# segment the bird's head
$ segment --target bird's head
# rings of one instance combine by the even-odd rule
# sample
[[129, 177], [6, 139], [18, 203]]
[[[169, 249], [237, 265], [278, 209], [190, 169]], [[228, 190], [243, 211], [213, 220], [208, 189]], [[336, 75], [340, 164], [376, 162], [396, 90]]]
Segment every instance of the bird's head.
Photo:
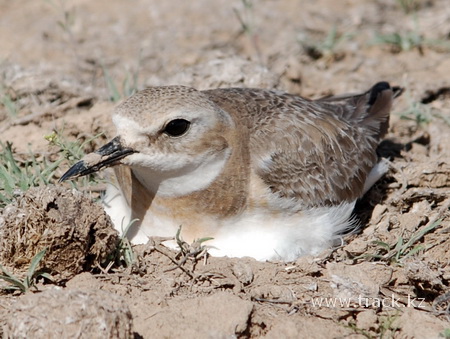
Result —
[[207, 98], [203, 93], [192, 88], [177, 86], [151, 88], [138, 92], [119, 105], [114, 112], [113, 119], [118, 135], [111, 141], [96, 151], [87, 155], [64, 174], [59, 181], [92, 173], [103, 168], [122, 164], [131, 167], [137, 179], [149, 189], [164, 195], [185, 194], [204, 188], [209, 185], [222, 170], [231, 152], [226, 133], [233, 128], [233, 122], [229, 114], [222, 110]]

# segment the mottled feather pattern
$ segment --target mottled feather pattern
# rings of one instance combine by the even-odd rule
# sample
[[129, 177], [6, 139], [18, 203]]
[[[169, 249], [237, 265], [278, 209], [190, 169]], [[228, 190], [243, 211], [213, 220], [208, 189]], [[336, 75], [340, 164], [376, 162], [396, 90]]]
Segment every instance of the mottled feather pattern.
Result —
[[[189, 242], [206, 236], [214, 238], [211, 242], [211, 253], [220, 255], [251, 256], [260, 260], [274, 259], [293, 260], [302, 255], [318, 253], [329, 246], [344, 233], [353, 230], [355, 223], [351, 216], [355, 203], [387, 170], [387, 166], [377, 162], [376, 147], [387, 130], [389, 113], [395, 92], [387, 83], [379, 83], [366, 93], [310, 100], [294, 95], [271, 90], [235, 88], [198, 91], [192, 88], [177, 86], [149, 88], [135, 94], [118, 106], [113, 116], [113, 121], [117, 129], [117, 136], [109, 143], [73, 166], [63, 177], [84, 175], [108, 166], [122, 165], [115, 168], [119, 188], [112, 185], [107, 190], [105, 208], [119, 231], [133, 219], [138, 219], [127, 235], [133, 243], [145, 243], [149, 236], [173, 236], [179, 227], [183, 225], [183, 238]], [[175, 122], [181, 122], [186, 128], [178, 134], [166, 129]]]
[[379, 101], [375, 102], [374, 106], [380, 106], [374, 113], [368, 103], [370, 92], [331, 103], [331, 100], [321, 101], [311, 101], [298, 96], [265, 90], [240, 89], [217, 89], [204, 92], [214, 103], [248, 126], [250, 134], [250, 152], [252, 156], [252, 166], [274, 193], [283, 198], [297, 199], [303, 207], [308, 207], [338, 204], [343, 201], [352, 201], [362, 196], [364, 183], [368, 174], [377, 161], [375, 150], [380, 138], [379, 126], [387, 121], [392, 99], [391, 91]]

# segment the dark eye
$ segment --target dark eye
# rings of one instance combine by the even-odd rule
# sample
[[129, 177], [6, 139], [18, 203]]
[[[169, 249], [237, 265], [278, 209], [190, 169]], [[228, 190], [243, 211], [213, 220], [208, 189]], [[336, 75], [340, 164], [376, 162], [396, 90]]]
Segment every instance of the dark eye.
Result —
[[170, 136], [175, 137], [183, 135], [188, 129], [190, 125], [190, 122], [186, 120], [182, 119], [174, 119], [167, 124], [164, 130], [164, 133], [168, 134]]

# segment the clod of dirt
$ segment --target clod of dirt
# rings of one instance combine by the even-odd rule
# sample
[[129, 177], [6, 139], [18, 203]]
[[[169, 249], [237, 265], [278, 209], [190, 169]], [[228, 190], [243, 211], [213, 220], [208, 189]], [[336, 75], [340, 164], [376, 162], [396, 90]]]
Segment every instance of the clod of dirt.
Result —
[[236, 263], [232, 266], [233, 273], [236, 277], [244, 286], [248, 285], [252, 282], [254, 278], [254, 274], [251, 266], [250, 265], [240, 261]]
[[356, 299], [360, 296], [372, 298], [377, 297], [381, 286], [383, 286], [390, 281], [392, 275], [392, 271], [389, 267], [368, 262], [364, 262], [356, 265], [342, 265], [331, 262], [327, 264], [327, 272], [330, 277], [330, 284], [336, 297], [347, 298], [352, 298]]
[[430, 159], [426, 159], [421, 165], [412, 166], [408, 163], [400, 164], [404, 168], [402, 173], [405, 177], [409, 186], [418, 187], [441, 188], [450, 187], [450, 179], [449, 175], [450, 171], [450, 165], [444, 161], [440, 160], [430, 161]]
[[22, 272], [27, 270], [33, 257], [42, 250], [46, 249], [46, 253], [41, 262], [41, 266], [48, 270], [56, 281], [66, 280], [83, 271], [88, 270], [104, 262], [111, 253], [116, 249], [119, 238], [118, 234], [113, 228], [110, 219], [99, 204], [94, 203], [86, 196], [79, 192], [58, 186], [47, 186], [28, 190], [13, 203], [5, 207], [0, 217], [0, 263], [14, 271]]
[[344, 337], [352, 338], [351, 334], [352, 334], [351, 330], [342, 325], [338, 326], [332, 326], [327, 320], [316, 317], [304, 317], [293, 320], [292, 318], [274, 318], [275, 323], [263, 338], [266, 339], [291, 338], [346, 338]]
[[142, 323], [142, 328], [135, 327], [138, 333], [150, 333], [153, 338], [175, 338], [179, 337], [188, 338], [230, 338], [243, 336], [247, 329], [253, 309], [252, 303], [244, 300], [234, 295], [224, 292], [219, 293], [209, 296], [183, 300], [171, 300], [166, 307], [155, 309], [154, 313], [145, 315], [145, 322]]
[[86, 291], [74, 290], [64, 290], [52, 289], [36, 294], [27, 294], [20, 297], [16, 303], [11, 306], [9, 311], [3, 320], [3, 338], [10, 338], [125, 338], [132, 338], [132, 316], [128, 306], [122, 298], [116, 295], [99, 290]]
[[421, 287], [420, 289], [427, 289], [438, 293], [446, 288], [441, 279], [443, 272], [444, 271], [432, 266], [438, 266], [428, 262], [424, 262], [421, 260], [413, 259], [406, 262], [405, 263], [406, 272], [408, 279]]
[[439, 338], [443, 337], [444, 329], [448, 328], [448, 321], [445, 321], [425, 312], [418, 312], [411, 308], [405, 308], [399, 315], [397, 319], [392, 323], [392, 327], [402, 328], [402, 337], [407, 338]]
[[253, 299], [259, 301], [274, 302], [290, 303], [295, 301], [296, 297], [293, 291], [289, 287], [283, 286], [270, 285], [266, 284], [268, 285], [259, 286], [251, 290], [251, 294]]

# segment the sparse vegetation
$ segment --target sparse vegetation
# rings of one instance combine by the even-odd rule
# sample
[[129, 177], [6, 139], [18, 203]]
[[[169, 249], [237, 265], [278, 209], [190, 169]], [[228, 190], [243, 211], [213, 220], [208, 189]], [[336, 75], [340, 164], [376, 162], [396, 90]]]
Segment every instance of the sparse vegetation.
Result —
[[418, 10], [420, 4], [420, 0], [396, 0], [397, 5], [404, 11], [404, 13], [408, 14], [412, 12], [414, 12]]
[[187, 258], [191, 257], [192, 258], [197, 259], [204, 255], [210, 247], [202, 243], [214, 239], [211, 237], [206, 237], [194, 240], [193, 244], [189, 244], [183, 240], [181, 236], [181, 232], [182, 226], [180, 226], [176, 234], [175, 239], [180, 249], [180, 254], [183, 258]]
[[5, 145], [0, 141], [0, 207], [3, 207], [12, 201], [15, 195], [20, 191], [25, 191], [31, 187], [42, 185], [46, 185], [50, 183], [54, 180], [56, 171], [63, 159], [52, 162], [48, 161], [45, 156], [39, 159], [30, 151], [27, 160], [18, 160], [14, 153], [12, 144], [7, 141]]
[[247, 36], [255, 52], [257, 57], [260, 64], [263, 64], [262, 55], [258, 39], [258, 35], [256, 26], [255, 21], [255, 11], [254, 4], [252, 0], [241, 0], [242, 7], [238, 8], [233, 6], [233, 10], [241, 26], [241, 30], [238, 35], [244, 34]]
[[395, 244], [389, 244], [385, 242], [377, 240], [372, 243], [378, 247], [378, 251], [374, 254], [365, 254], [357, 258], [372, 259], [386, 261], [395, 264], [400, 264], [405, 259], [416, 254], [421, 251], [425, 251], [430, 247], [423, 244], [417, 244], [427, 233], [431, 232], [440, 226], [442, 220], [438, 220], [418, 230], [406, 241], [401, 235]]
[[446, 339], [450, 339], [450, 328], [446, 328], [443, 332], [440, 333], [440, 337], [442, 337]]
[[75, 13], [73, 10], [69, 10], [67, 6], [67, 0], [46, 0], [46, 2], [50, 4], [58, 13], [60, 17], [57, 21], [58, 26], [65, 32], [73, 38], [72, 28], [75, 22]]
[[364, 337], [368, 339], [374, 339], [374, 337], [369, 331], [358, 327], [355, 322], [351, 321], [348, 325], [344, 325], [354, 331], [356, 335], [357, 334], [361, 335]]
[[0, 104], [2, 104], [6, 111], [9, 116], [15, 118], [18, 114], [18, 109], [16, 104], [7, 91], [4, 87], [4, 86], [0, 84]]
[[400, 329], [399, 327], [395, 325], [395, 321], [399, 318], [399, 313], [397, 312], [393, 312], [395, 313], [389, 313], [385, 316], [379, 318], [379, 323], [380, 323], [378, 332], [378, 337], [379, 339], [390, 338], [395, 338], [397, 333]]
[[373, 39], [374, 44], [381, 44], [390, 45], [394, 52], [408, 51], [416, 48], [422, 53], [422, 49], [425, 41], [422, 35], [417, 32], [419, 31], [413, 30], [415, 31], [397, 32], [389, 34], [377, 34], [374, 40]]
[[419, 102], [415, 101], [410, 101], [409, 106], [407, 109], [399, 113], [399, 114], [402, 119], [415, 121], [418, 125], [427, 124], [432, 120], [432, 115], [430, 107]]
[[[48, 156], [37, 156], [31, 151], [21, 159], [14, 152], [12, 143], [8, 142], [4, 143], [0, 142], [0, 208], [11, 202], [16, 195], [27, 190], [32, 187], [36, 187], [42, 185], [47, 185], [56, 181], [57, 177], [56, 173], [59, 167], [64, 161], [68, 161], [71, 166], [73, 164], [84, 156], [84, 146], [103, 134], [99, 134], [81, 143], [67, 141], [56, 132], [53, 132], [45, 137], [50, 145], [57, 146], [61, 155], [57, 160], [53, 161], [49, 160]], [[95, 175], [80, 178], [80, 186], [86, 187], [99, 183]], [[77, 181], [72, 179], [71, 184], [77, 187]]]
[[444, 114], [437, 110], [435, 110], [428, 105], [416, 100], [414, 100], [407, 89], [406, 94], [408, 102], [408, 106], [403, 110], [397, 113], [401, 119], [415, 121], [417, 125], [425, 125], [429, 123], [434, 119], [439, 119], [446, 123], [446, 124], [450, 125], [450, 117]]
[[67, 0], [45, 0], [53, 9], [56, 13], [57, 17], [57, 24], [68, 38], [69, 45], [73, 55], [77, 69], [80, 69], [81, 59], [77, 49], [78, 44], [73, 31], [73, 27], [75, 23], [75, 12], [73, 8], [69, 9], [68, 2]]
[[[55, 131], [50, 134], [45, 136], [45, 138], [49, 143], [49, 145], [59, 147], [58, 153], [62, 156], [54, 163], [58, 164], [57, 168], [63, 161], [68, 161], [70, 167], [71, 166], [81, 159], [85, 154], [84, 150], [86, 146], [94, 140], [98, 138], [104, 134], [100, 133], [92, 137], [85, 140], [84, 142], [80, 143], [77, 141], [69, 141], [64, 138], [62, 133], [60, 133]], [[99, 182], [97, 175], [88, 175], [74, 180], [70, 180], [71, 185], [75, 187], [87, 187], [95, 185]]]
[[[387, 34], [376, 33], [373, 43], [376, 44], [390, 45], [393, 52], [397, 52], [408, 51], [417, 48], [422, 55], [423, 51], [422, 48], [424, 47], [425, 41], [420, 31], [418, 19], [416, 15], [413, 15], [414, 29], [410, 31], [398, 32]], [[410, 1], [406, 0], [397, 2], [402, 3], [406, 6]]]
[[47, 279], [51, 281], [52, 277], [47, 273], [41, 270], [37, 270], [41, 260], [42, 260], [46, 252], [46, 248], [35, 255], [31, 261], [29, 268], [25, 277], [21, 279], [8, 272], [1, 264], [0, 269], [2, 271], [2, 275], [0, 275], [0, 278], [10, 284], [1, 288], [8, 290], [18, 290], [24, 293], [28, 292], [30, 289], [35, 288], [36, 290], [36, 283], [39, 278], [43, 278]]
[[299, 41], [308, 56], [315, 60], [323, 58], [327, 60], [338, 60], [342, 58], [343, 54], [339, 52], [339, 49], [345, 41], [349, 40], [354, 34], [348, 33], [340, 33], [335, 24], [329, 31], [322, 41], [312, 41], [310, 37], [300, 37]]
[[114, 265], [118, 266], [125, 265], [125, 267], [132, 267], [132, 265], [136, 263], [136, 256], [133, 250], [130, 242], [127, 237], [128, 232], [130, 228], [134, 223], [138, 221], [138, 219], [132, 219], [128, 224], [123, 231], [115, 252], [112, 254], [112, 258], [110, 258], [108, 263], [104, 271], [108, 273]]
[[448, 52], [450, 49], [450, 44], [448, 41], [441, 39], [426, 39], [420, 29], [418, 16], [413, 12], [412, 17], [414, 29], [402, 31], [386, 34], [376, 33], [375, 37], [371, 43], [376, 44], [389, 45], [394, 53], [397, 53], [417, 49], [423, 55], [423, 48], [426, 47], [441, 49]]
[[106, 87], [108, 91], [109, 96], [109, 100], [113, 102], [117, 102], [124, 98], [130, 96], [138, 91], [138, 77], [139, 71], [137, 70], [132, 73], [127, 70], [124, 80], [120, 86], [115, 79], [111, 75], [107, 68], [104, 66], [102, 66], [103, 74], [105, 82]]
[[55, 131], [43, 137], [50, 143], [48, 144], [52, 146], [56, 146], [59, 148], [59, 152], [63, 157], [64, 159], [68, 160], [71, 165], [82, 158], [85, 154], [83, 149], [86, 145], [96, 138], [97, 138], [103, 134], [98, 135], [93, 138], [89, 139], [82, 143], [68, 141], [63, 137], [63, 133], [59, 133]]

